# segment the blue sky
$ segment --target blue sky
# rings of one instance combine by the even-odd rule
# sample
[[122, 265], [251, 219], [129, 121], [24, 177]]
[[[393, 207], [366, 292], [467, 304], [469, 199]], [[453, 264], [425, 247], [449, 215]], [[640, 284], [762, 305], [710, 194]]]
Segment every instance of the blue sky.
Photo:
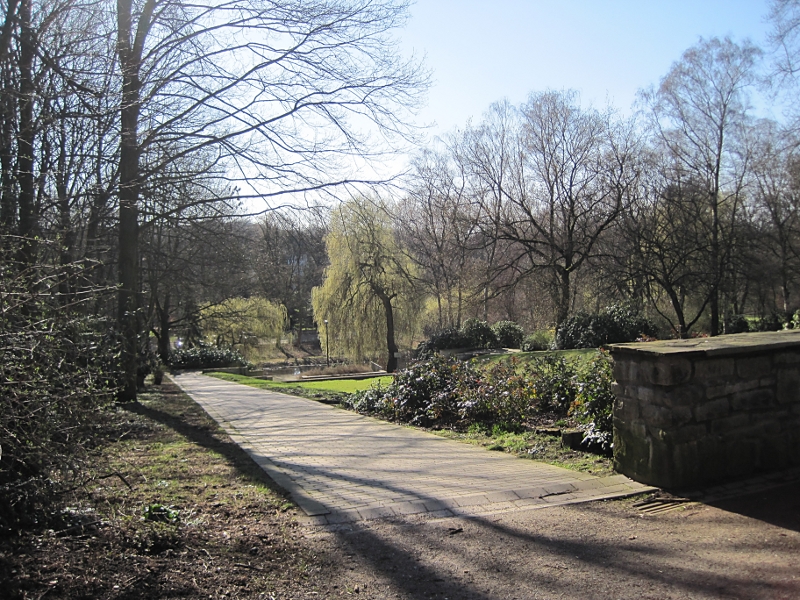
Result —
[[605, 105], [607, 101], [624, 112], [629, 111], [638, 89], [656, 84], [686, 49], [703, 37], [730, 35], [735, 40], [748, 39], [764, 46], [769, 27], [764, 21], [768, 8], [767, 0], [496, 0], [417, 0], [411, 9], [411, 19], [399, 35], [405, 53], [424, 54], [434, 80], [427, 105], [419, 117], [423, 123], [437, 122], [431, 134], [442, 134], [466, 124], [468, 117], [477, 120], [492, 102], [505, 98], [516, 104], [524, 101], [530, 92], [551, 89], [578, 89], [584, 104]]

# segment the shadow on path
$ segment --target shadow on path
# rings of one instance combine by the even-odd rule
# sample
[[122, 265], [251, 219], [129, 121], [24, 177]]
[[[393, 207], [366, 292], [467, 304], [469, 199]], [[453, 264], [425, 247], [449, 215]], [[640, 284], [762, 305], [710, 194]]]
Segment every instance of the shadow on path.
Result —
[[733, 499], [711, 503], [711, 505], [726, 511], [735, 513], [798, 532], [800, 532], [800, 482], [794, 482], [785, 485]]

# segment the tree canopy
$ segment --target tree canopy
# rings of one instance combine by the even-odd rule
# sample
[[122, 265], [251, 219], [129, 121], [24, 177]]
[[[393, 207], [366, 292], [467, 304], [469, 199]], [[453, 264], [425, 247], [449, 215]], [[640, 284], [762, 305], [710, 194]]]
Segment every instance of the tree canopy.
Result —
[[330, 264], [325, 268], [322, 285], [312, 291], [312, 303], [317, 324], [321, 331], [321, 339], [330, 342], [329, 351], [359, 360], [377, 358], [382, 359], [391, 373], [397, 367], [398, 337], [411, 338], [417, 318], [419, 297], [413, 285], [415, 274], [414, 266], [398, 244], [387, 206], [379, 199], [359, 197], [345, 202], [332, 213], [329, 233], [325, 239]]

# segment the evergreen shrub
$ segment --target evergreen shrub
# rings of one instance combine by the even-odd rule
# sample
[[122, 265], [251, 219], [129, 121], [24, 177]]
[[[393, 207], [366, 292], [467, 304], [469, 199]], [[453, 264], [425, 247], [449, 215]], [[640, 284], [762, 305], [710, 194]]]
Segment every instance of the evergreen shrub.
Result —
[[658, 332], [657, 328], [654, 323], [636, 312], [632, 307], [625, 305], [613, 305], [608, 307], [601, 313], [592, 315], [584, 312], [577, 313], [563, 322], [556, 333], [555, 346], [560, 349], [597, 348], [607, 344], [630, 342], [634, 341], [641, 336], [656, 337]]
[[496, 334], [486, 321], [483, 321], [476, 318], [466, 319], [461, 329], [461, 334], [468, 343], [468, 347], [485, 349], [498, 347], [498, 340]]
[[252, 366], [238, 351], [227, 348], [221, 348], [205, 344], [201, 344], [192, 348], [175, 350], [170, 353], [169, 366], [174, 369], [203, 369], [242, 366]]
[[544, 351], [552, 349], [553, 343], [553, 339], [549, 332], [545, 330], [539, 330], [530, 335], [525, 337], [521, 345], [521, 349], [525, 352]]
[[500, 347], [507, 348], [517, 349], [521, 347], [524, 337], [524, 330], [515, 322], [507, 320], [503, 320], [498, 322], [491, 326], [493, 332]]

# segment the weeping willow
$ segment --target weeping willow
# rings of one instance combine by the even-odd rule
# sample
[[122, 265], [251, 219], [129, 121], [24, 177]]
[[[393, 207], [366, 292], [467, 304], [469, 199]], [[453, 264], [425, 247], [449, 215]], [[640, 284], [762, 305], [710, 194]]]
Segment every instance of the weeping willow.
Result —
[[324, 271], [323, 284], [312, 291], [312, 304], [322, 343], [331, 354], [348, 357], [353, 360], [375, 359], [387, 365], [387, 371], [396, 369], [396, 355], [402, 342], [410, 345], [418, 321], [420, 299], [414, 287], [414, 267], [397, 242], [386, 206], [379, 201], [361, 198], [345, 203], [332, 214], [330, 231], [325, 240], [330, 265]]
[[223, 303], [210, 306], [201, 311], [202, 327], [205, 337], [219, 346], [253, 345], [259, 339], [275, 339], [279, 345], [287, 320], [286, 307], [258, 297], [228, 299]]

